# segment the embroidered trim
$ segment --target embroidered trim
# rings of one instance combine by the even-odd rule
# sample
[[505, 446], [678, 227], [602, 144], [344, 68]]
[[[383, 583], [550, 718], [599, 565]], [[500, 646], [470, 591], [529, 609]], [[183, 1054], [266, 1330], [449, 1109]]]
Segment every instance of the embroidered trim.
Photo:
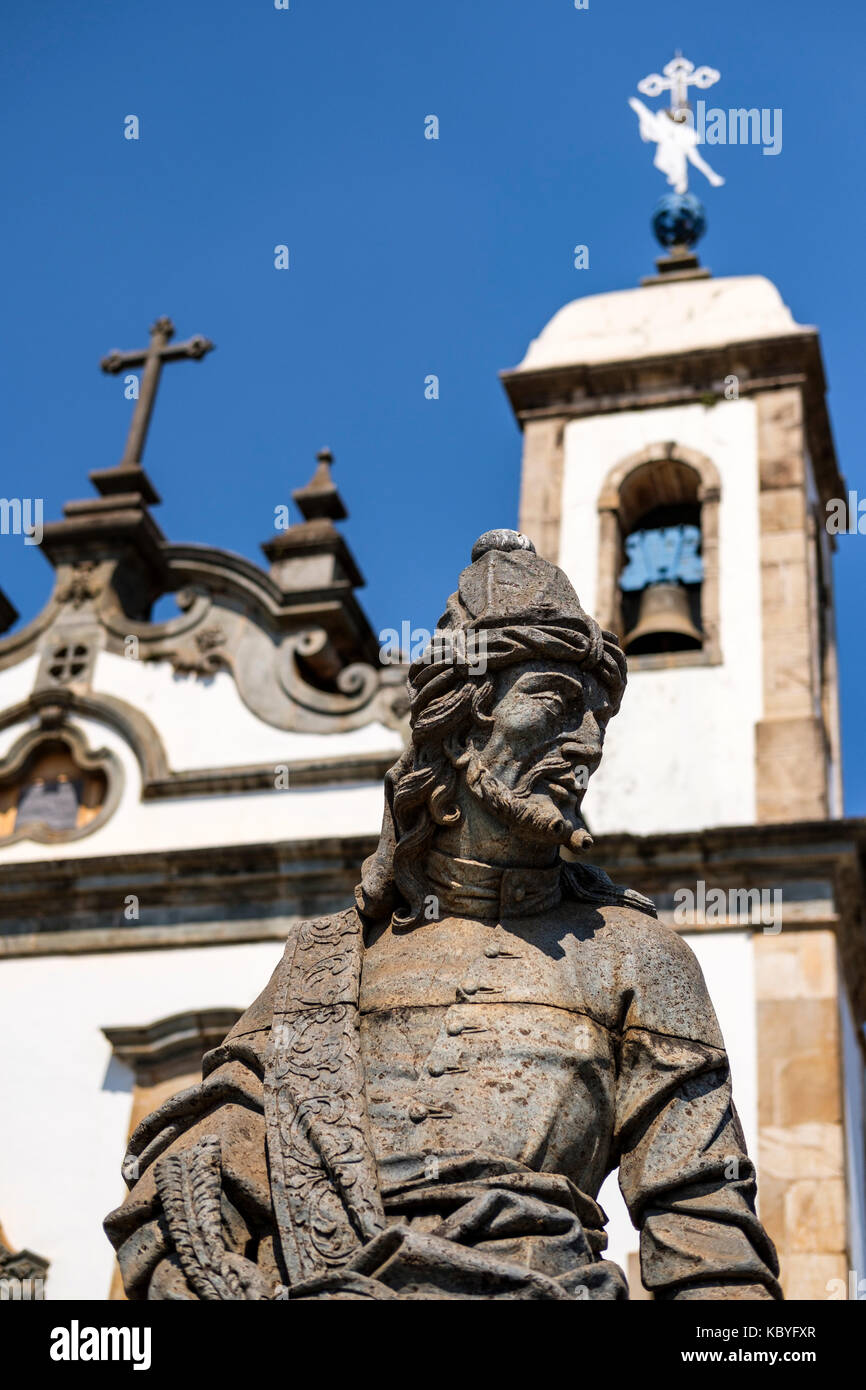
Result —
[[289, 1286], [342, 1267], [362, 1244], [380, 1232], [385, 1224], [369, 1130], [359, 1028], [359, 992], [363, 949], [361, 921], [354, 907], [333, 916], [299, 923], [290, 937], [282, 963], [268, 1053], [264, 1091], [273, 1204]]

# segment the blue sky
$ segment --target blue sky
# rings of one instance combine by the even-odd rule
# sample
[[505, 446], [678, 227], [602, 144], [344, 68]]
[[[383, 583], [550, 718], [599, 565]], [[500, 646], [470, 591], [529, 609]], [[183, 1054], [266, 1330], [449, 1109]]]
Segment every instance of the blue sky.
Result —
[[[570, 1], [293, 0], [287, 13], [265, 0], [156, 0], [45, 6], [6, 0], [0, 90], [4, 121], [4, 333], [2, 339], [3, 494], [44, 496], [46, 518], [58, 517], [64, 500], [90, 495], [87, 472], [119, 460], [130, 414], [120, 378], [104, 377], [97, 365], [108, 349], [142, 346], [153, 318], [170, 313], [181, 337], [203, 332], [218, 345], [207, 360], [166, 370], [145, 462], [164, 500], [156, 515], [169, 538], [221, 545], [257, 559], [278, 505], [309, 477], [318, 447], [334, 449], [337, 479], [352, 515], [344, 530], [369, 583], [361, 595], [374, 626], [433, 625], [479, 532], [516, 522], [521, 440], [498, 379], [557, 308], [574, 297], [632, 286], [654, 267], [649, 217], [664, 187], [626, 103], [640, 77], [663, 66], [675, 49], [720, 69], [724, 80], [704, 97], [721, 105], [783, 108], [783, 152], [769, 159], [755, 146], [706, 151], [727, 184], [718, 192], [694, 179], [710, 215], [702, 256], [716, 274], [768, 274], [799, 321], [821, 326], [837, 448], [846, 481], [866, 498], [861, 432], [864, 371], [861, 296], [863, 10], [851, 0], [819, 7], [801, 0], [728, 0], [724, 6], [596, 0], [579, 12]], [[866, 537], [841, 537], [836, 564], [848, 814], [866, 814], [866, 736], [859, 713], [865, 668], [860, 615]], [[7, 537], [0, 548], [0, 584], [28, 620], [50, 592], [51, 570], [37, 551]], [[290, 246], [291, 270], [273, 269], [275, 244]], [[139, 115], [141, 140], [123, 139], [125, 115]], [[574, 244], [590, 247], [590, 269], [573, 269]], [[439, 375], [440, 400], [424, 400], [424, 378]], [[424, 140], [424, 117], [439, 116], [440, 140]]]

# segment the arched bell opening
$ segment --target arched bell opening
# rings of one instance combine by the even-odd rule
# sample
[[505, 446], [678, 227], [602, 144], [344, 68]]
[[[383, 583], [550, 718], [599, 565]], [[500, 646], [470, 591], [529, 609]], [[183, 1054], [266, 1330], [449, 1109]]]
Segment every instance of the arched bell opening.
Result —
[[701, 627], [701, 586], [702, 582], [700, 478], [692, 467], [673, 458], [640, 466], [624, 482], [621, 491], [620, 520], [623, 531], [623, 564], [619, 575], [624, 649], [632, 655], [699, 650], [704, 642]]
[[618, 466], [608, 478], [600, 500], [600, 592], [602, 611], [608, 616], [630, 658], [702, 653], [709, 659], [718, 659], [717, 626], [717, 474], [710, 461], [691, 451], [670, 444], [647, 450]]

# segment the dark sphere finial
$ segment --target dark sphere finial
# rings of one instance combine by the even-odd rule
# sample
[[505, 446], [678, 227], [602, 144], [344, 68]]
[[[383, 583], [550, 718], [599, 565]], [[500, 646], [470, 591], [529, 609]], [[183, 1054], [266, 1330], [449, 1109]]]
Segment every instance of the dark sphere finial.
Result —
[[652, 220], [653, 231], [660, 244], [667, 249], [677, 246], [690, 248], [696, 245], [706, 231], [707, 223], [704, 206], [694, 194], [670, 193], [661, 198], [655, 209]]

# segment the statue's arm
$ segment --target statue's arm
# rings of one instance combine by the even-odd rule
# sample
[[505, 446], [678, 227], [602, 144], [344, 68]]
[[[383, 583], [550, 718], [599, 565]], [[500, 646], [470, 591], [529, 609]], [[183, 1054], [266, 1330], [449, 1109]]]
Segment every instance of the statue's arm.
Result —
[[641, 1268], [644, 1285], [662, 1299], [779, 1299], [777, 1255], [757, 1216], [755, 1175], [732, 1100], [729, 1063], [700, 969], [690, 948], [668, 929], [652, 923], [655, 949], [647, 950], [623, 1023], [617, 1096], [616, 1149], [620, 1186], [634, 1223], [641, 1230]]
[[629, 98], [629, 104], [638, 117], [639, 121], [639, 131], [641, 138], [644, 142], [659, 142], [660, 136], [656, 115], [635, 97]]
[[131, 1138], [122, 1171], [130, 1190], [124, 1202], [104, 1220], [105, 1230], [116, 1251], [127, 1295], [132, 1300], [267, 1296], [281, 1282], [274, 1250], [274, 1234], [267, 1167], [263, 1091], [264, 1056], [271, 1018], [263, 995], [220, 1047], [205, 1057], [203, 1082], [171, 1098], [137, 1127]]

